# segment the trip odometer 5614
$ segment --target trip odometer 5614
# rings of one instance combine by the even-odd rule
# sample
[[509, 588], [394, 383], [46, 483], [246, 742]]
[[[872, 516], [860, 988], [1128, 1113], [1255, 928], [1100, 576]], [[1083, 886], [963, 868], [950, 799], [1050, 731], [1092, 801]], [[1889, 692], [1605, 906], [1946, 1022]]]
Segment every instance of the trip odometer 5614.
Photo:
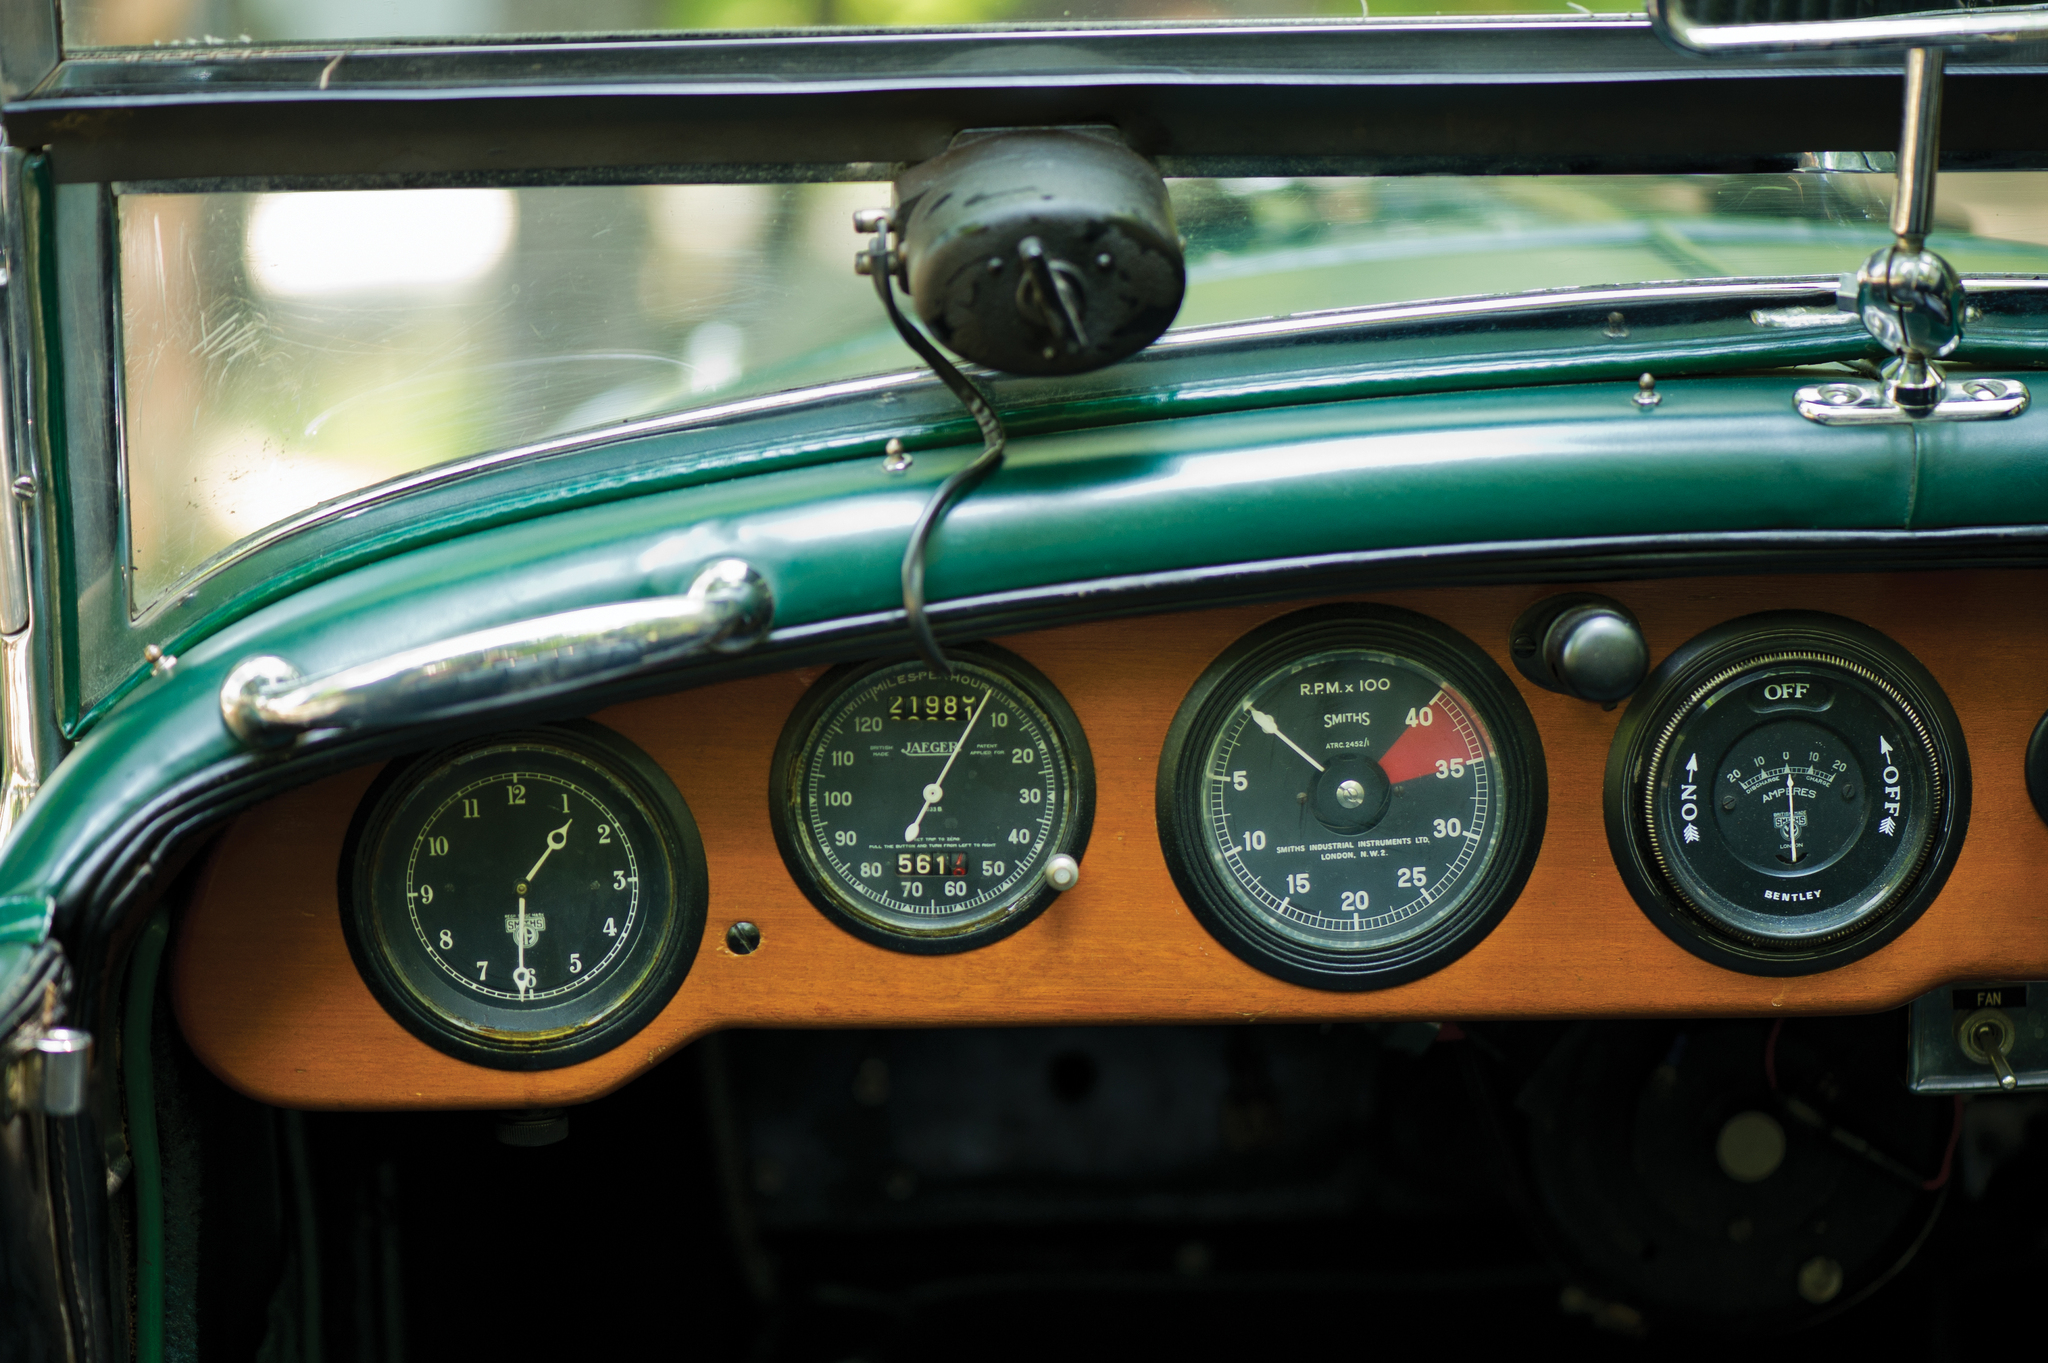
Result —
[[951, 675], [942, 677], [917, 660], [843, 667], [825, 676], [805, 697], [783, 731], [771, 775], [771, 812], [778, 845], [796, 881], [827, 916], [860, 937], [895, 949], [920, 953], [954, 952], [985, 944], [1019, 929], [1073, 883], [1092, 823], [1093, 767], [1085, 737], [1071, 710], [1050, 682], [1023, 660], [991, 645], [954, 651]]
[[1874, 949], [1908, 926], [1941, 886], [1960, 848], [1969, 804], [1969, 775], [1962, 735], [1940, 686], [1907, 652], [1878, 632], [1839, 617], [1807, 612], [1776, 612], [1729, 622], [1680, 647], [1646, 682], [1617, 731], [1605, 783], [1608, 832], [1624, 879], [1645, 911], [1672, 938], [1708, 960], [1750, 973], [1782, 975], [1832, 968]]
[[1162, 758], [1157, 797], [1159, 827], [1172, 874], [1197, 917], [1239, 957], [1281, 978], [1322, 988], [1365, 989], [1395, 985], [1438, 969], [1470, 948], [1501, 918], [1525, 881], [1541, 837], [1547, 788], [1542, 755], [1527, 708], [1497, 665], [1468, 640], [1426, 617], [1386, 607], [1344, 606], [1301, 611], [1252, 633], [1224, 654], [1194, 686], [1174, 720]]

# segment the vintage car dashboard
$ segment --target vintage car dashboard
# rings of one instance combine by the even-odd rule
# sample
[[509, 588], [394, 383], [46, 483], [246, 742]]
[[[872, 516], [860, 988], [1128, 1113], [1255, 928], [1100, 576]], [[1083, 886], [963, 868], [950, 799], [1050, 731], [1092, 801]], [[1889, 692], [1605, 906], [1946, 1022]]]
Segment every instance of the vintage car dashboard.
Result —
[[[1946, 983], [2048, 976], [2048, 941], [2026, 889], [2048, 870], [2048, 831], [2028, 800], [2028, 747], [2048, 702], [2048, 619], [2036, 571], [1760, 576], [1587, 584], [1637, 619], [1654, 672], [1626, 705], [1605, 707], [1537, 686], [1515, 663], [1514, 630], [1560, 587], [1463, 586], [1069, 625], [960, 651], [954, 687], [881, 663], [785, 671], [612, 706], [591, 727], [524, 731], [497, 745], [567, 735], [568, 767], [472, 741], [450, 758], [358, 768], [270, 800], [240, 817], [210, 849], [174, 938], [174, 1009], [193, 1050], [234, 1088], [273, 1105], [334, 1109], [558, 1106], [599, 1097], [715, 1028], [1856, 1013], [1896, 1007]], [[564, 1029], [536, 1050], [494, 1043], [492, 998], [516, 1009], [560, 983], [536, 976], [527, 948], [557, 971], [613, 961], [613, 1024], [599, 1045]], [[459, 925], [490, 940], [471, 953], [421, 903], [482, 878], [493, 888]], [[551, 870], [602, 908], [545, 925], [541, 889]], [[471, 837], [457, 823], [489, 799], [505, 832]], [[631, 905], [648, 946], [622, 946], [615, 905]], [[987, 779], [946, 776], [963, 752]], [[669, 898], [644, 893], [669, 857]], [[631, 860], [593, 849], [616, 829]], [[865, 775], [886, 754], [905, 775]]]

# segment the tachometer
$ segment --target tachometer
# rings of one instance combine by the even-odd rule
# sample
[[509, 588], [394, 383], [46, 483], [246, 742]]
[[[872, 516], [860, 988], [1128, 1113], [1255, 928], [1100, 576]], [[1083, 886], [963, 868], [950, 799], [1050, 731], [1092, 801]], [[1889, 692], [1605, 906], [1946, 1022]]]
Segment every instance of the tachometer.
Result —
[[1018, 930], [1074, 882], [1092, 823], [1094, 768], [1085, 737], [1070, 708], [1050, 682], [1016, 655], [985, 645], [954, 650], [951, 676], [941, 677], [920, 661], [845, 666], [825, 676], [801, 701], [780, 739], [771, 776], [771, 817], [784, 862], [812, 902], [836, 923], [866, 940], [909, 953], [953, 952], [979, 946]]
[[432, 1045], [472, 1062], [510, 1069], [550, 1068], [586, 1059], [628, 1039], [672, 997], [694, 958], [704, 924], [707, 877], [696, 826], [674, 785], [653, 761], [613, 732], [588, 723], [521, 732], [446, 749], [389, 767], [360, 807], [340, 871], [344, 933], [369, 988], [400, 1023]]
[[1299, 612], [1254, 631], [1220, 657], [1190, 691], [1171, 726], [1160, 766], [1156, 812], [1169, 866], [1189, 906], [1212, 933], [1242, 959], [1280, 978], [1325, 989], [1371, 989], [1402, 983], [1440, 968], [1475, 945], [1506, 912], [1529, 874], [1544, 824], [1547, 773], [1527, 706], [1497, 665], [1466, 638], [1425, 616], [1381, 606], [1337, 606]]
[[1938, 891], [1960, 850], [1971, 796], [1967, 756], [1955, 715], [1934, 677], [1894, 641], [1850, 620], [1809, 612], [1777, 612], [1731, 621], [1684, 645], [1652, 674], [1623, 719], [1611, 751], [1605, 786], [1609, 839], [1625, 881], [1644, 910], [1670, 937], [1705, 959], [1749, 973], [1785, 976], [1831, 968], [1874, 950], [1910, 925]]

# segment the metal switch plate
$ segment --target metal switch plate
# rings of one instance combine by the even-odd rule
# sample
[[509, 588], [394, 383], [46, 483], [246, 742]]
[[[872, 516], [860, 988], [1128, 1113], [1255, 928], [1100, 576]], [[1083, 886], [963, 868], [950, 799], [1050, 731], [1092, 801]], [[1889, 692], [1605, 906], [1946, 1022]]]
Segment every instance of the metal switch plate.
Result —
[[1914, 1092], [1928, 1094], [1987, 1093], [2008, 1092], [1991, 1066], [1970, 1057], [1961, 1034], [1964, 1022], [1987, 1012], [2011, 1021], [2012, 1039], [2006, 1058], [2017, 1081], [2016, 1090], [2048, 1090], [2048, 982], [2008, 983], [1965, 984], [1938, 989], [1913, 1002], [1909, 1014], [1910, 1056], [1908, 1087]]

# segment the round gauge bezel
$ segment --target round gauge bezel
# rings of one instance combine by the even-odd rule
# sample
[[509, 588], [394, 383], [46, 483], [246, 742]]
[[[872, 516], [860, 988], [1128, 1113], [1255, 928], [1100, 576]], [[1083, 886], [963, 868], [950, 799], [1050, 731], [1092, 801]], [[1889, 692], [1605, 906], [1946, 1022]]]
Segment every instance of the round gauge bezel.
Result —
[[[1651, 673], [1626, 711], [1610, 747], [1602, 796], [1610, 849], [1624, 883], [1647, 917], [1672, 941], [1715, 965], [1754, 976], [1793, 977], [1836, 968], [1874, 953], [1907, 930], [1941, 891], [1962, 849], [1971, 806], [1971, 772], [1965, 740], [1953, 708], [1936, 679], [1910, 652], [1877, 630], [1845, 617], [1814, 611], [1773, 611], [1733, 619], [1704, 632], [1677, 649]], [[1658, 749], [1705, 697], [1742, 684], [1746, 674], [1784, 664], [1843, 670], [1901, 712], [1925, 742], [1938, 768], [1939, 804], [1927, 817], [1932, 833], [1921, 854], [1876, 907], [1832, 932], [1777, 939], [1745, 930], [1686, 893], [1674, 875], [1661, 866], [1650, 810]]]
[[[343, 934], [352, 958], [371, 993], [392, 1017], [420, 1040], [458, 1059], [496, 1069], [532, 1072], [572, 1065], [607, 1052], [639, 1033], [673, 998], [695, 961], [707, 917], [708, 879], [702, 841], [691, 813], [669, 777], [654, 760], [622, 736], [592, 721], [573, 721], [494, 734], [394, 761], [375, 780], [360, 802], [347, 834], [338, 874]], [[604, 797], [624, 800], [653, 837], [653, 845], [637, 853], [642, 914], [658, 911], [651, 898], [664, 886], [670, 908], [653, 944], [629, 948], [640, 959], [636, 977], [594, 1017], [578, 1018], [592, 999], [575, 993], [548, 1007], [503, 1012], [538, 1024], [532, 1028], [487, 1027], [462, 1018], [433, 1000], [445, 987], [423, 990], [410, 981], [393, 956], [373, 902], [378, 852], [388, 846], [395, 821], [420, 788], [456, 763], [523, 749], [565, 754], [606, 786]]]
[[[821, 723], [847, 695], [883, 672], [924, 661], [915, 654], [905, 654], [837, 666], [813, 685], [798, 702], [779, 737], [771, 768], [769, 798], [771, 824], [777, 847], [790, 874], [807, 899], [837, 926], [866, 942], [900, 952], [921, 955], [953, 954], [983, 947], [1019, 931], [1042, 913], [1062, 893], [1047, 884], [1042, 869], [997, 907], [989, 908], [973, 925], [914, 934], [868, 915], [856, 900], [839, 892], [815, 867], [803, 831], [802, 774]], [[1077, 716], [1052, 682], [1022, 658], [993, 644], [949, 645], [950, 656], [999, 675], [1042, 714], [1066, 770], [1070, 809], [1063, 835], [1048, 840], [1044, 861], [1062, 853], [1081, 861], [1092, 831], [1097, 791], [1091, 750]]]
[[[1402, 608], [1368, 604], [1313, 607], [1274, 620], [1241, 638], [1215, 660], [1190, 689], [1171, 723], [1159, 763], [1155, 802], [1158, 828], [1169, 871], [1189, 908], [1209, 933], [1248, 965], [1290, 983], [1332, 991], [1365, 991], [1394, 987], [1434, 973], [1466, 954], [1498, 924], [1515, 902], [1533, 869], [1547, 820], [1547, 768], [1535, 723], [1521, 694], [1498, 664], [1469, 638], [1437, 620]], [[1455, 688], [1490, 732], [1498, 771], [1499, 837], [1492, 856], [1453, 911], [1413, 937], [1360, 951], [1321, 946], [1282, 931], [1243, 904], [1212, 862], [1204, 813], [1208, 751], [1247, 693], [1290, 662], [1312, 655], [1353, 648], [1385, 653], [1435, 675]]]

